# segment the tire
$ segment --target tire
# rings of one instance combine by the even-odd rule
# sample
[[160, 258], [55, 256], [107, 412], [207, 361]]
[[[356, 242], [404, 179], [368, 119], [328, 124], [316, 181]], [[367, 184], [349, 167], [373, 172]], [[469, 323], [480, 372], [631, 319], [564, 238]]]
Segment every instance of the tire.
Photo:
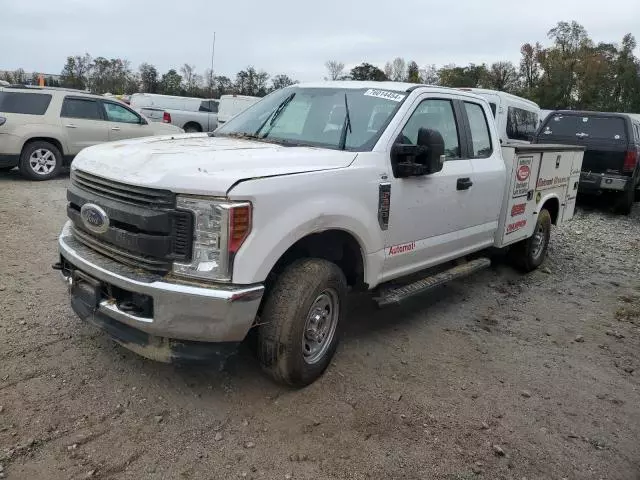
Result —
[[48, 142], [42, 141], [36, 141], [26, 144], [22, 151], [19, 162], [19, 169], [22, 176], [29, 179], [39, 181], [48, 180], [57, 176], [60, 172], [62, 168], [62, 154], [56, 146]]
[[630, 188], [620, 194], [616, 201], [614, 208], [615, 213], [623, 215], [628, 215], [631, 213], [633, 205], [635, 198], [635, 192], [633, 188]]
[[200, 126], [196, 124], [192, 123], [188, 123], [184, 128], [185, 133], [197, 133], [202, 132], [202, 130]]
[[260, 319], [261, 323], [258, 332], [258, 357], [264, 370], [277, 382], [298, 387], [309, 385], [321, 376], [329, 365], [338, 345], [340, 326], [346, 311], [347, 286], [345, 276], [338, 266], [328, 261], [320, 259], [303, 259], [290, 265], [281, 273], [266, 299]]
[[550, 212], [543, 208], [539, 213], [534, 232], [532, 236], [512, 246], [509, 253], [512, 263], [519, 269], [525, 272], [530, 272], [538, 268], [543, 262], [546, 257], [549, 243], [552, 222]]

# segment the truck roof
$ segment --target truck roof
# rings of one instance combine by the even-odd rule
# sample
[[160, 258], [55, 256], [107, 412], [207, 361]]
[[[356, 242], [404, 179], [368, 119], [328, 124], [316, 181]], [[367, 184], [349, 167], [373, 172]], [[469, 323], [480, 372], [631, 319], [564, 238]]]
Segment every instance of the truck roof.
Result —
[[458, 89], [460, 90], [467, 91], [478, 94], [491, 94], [496, 95], [529, 104], [537, 109], [540, 109], [539, 105], [532, 101], [528, 99], [502, 91], [489, 89], [475, 88], [466, 88], [462, 87]]
[[344, 81], [333, 81], [313, 82], [296, 84], [291, 87], [314, 88], [331, 88], [354, 89], [375, 89], [386, 90], [396, 92], [410, 92], [420, 88], [424, 88], [431, 92], [435, 92], [452, 93], [464, 95], [478, 99], [486, 100], [485, 99], [468, 90], [423, 84], [410, 83], [406, 82], [378, 81], [355, 81], [348, 80]]
[[556, 114], [560, 114], [570, 116], [604, 116], [608, 117], [629, 118], [637, 120], [640, 116], [636, 114], [615, 112], [590, 111], [586, 110], [554, 110], [549, 113], [549, 116]]

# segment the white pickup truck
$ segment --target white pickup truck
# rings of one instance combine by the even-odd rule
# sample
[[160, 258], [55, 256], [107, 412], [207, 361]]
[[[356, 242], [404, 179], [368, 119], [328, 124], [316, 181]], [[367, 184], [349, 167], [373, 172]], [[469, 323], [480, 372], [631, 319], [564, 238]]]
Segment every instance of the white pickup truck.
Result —
[[583, 153], [581, 148], [549, 145], [501, 145], [487, 100], [466, 91], [410, 84], [369, 82], [333, 82], [292, 86], [269, 95], [222, 126], [214, 134], [168, 136], [111, 143], [82, 150], [73, 163], [68, 198], [68, 219], [59, 238], [60, 263], [56, 264], [69, 286], [72, 307], [81, 318], [104, 329], [114, 340], [144, 356], [161, 361], [205, 360], [225, 357], [253, 330], [257, 336], [257, 354], [265, 370], [277, 380], [292, 385], [307, 385], [324, 373], [336, 349], [340, 327], [346, 320], [347, 293], [351, 290], [368, 290], [380, 305], [392, 304], [490, 264], [489, 249], [510, 247], [511, 259], [525, 272], [539, 267], [546, 255], [551, 227], [572, 218]]

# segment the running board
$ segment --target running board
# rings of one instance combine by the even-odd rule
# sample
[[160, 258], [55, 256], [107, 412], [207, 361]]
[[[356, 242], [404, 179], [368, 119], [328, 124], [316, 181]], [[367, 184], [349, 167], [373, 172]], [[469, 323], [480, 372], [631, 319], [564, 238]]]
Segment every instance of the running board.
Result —
[[482, 257], [456, 266], [448, 270], [433, 275], [403, 286], [387, 289], [380, 292], [380, 296], [374, 298], [379, 307], [400, 303], [401, 301], [413, 296], [418, 295], [458, 278], [463, 277], [490, 266], [491, 262], [489, 258]]

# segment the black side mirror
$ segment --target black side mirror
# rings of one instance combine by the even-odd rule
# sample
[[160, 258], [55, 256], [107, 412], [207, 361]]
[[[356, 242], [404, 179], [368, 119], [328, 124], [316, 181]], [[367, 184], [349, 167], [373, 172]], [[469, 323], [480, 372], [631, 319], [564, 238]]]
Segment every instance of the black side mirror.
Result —
[[148, 124], [147, 120], [143, 117], [140, 117], [140, 124], [143, 125], [148, 125]]
[[392, 157], [392, 168], [395, 177], [399, 178], [432, 174], [442, 170], [444, 163], [444, 141], [442, 136], [438, 131], [424, 128], [420, 128], [418, 134], [417, 145], [400, 143], [393, 144], [391, 155]]

